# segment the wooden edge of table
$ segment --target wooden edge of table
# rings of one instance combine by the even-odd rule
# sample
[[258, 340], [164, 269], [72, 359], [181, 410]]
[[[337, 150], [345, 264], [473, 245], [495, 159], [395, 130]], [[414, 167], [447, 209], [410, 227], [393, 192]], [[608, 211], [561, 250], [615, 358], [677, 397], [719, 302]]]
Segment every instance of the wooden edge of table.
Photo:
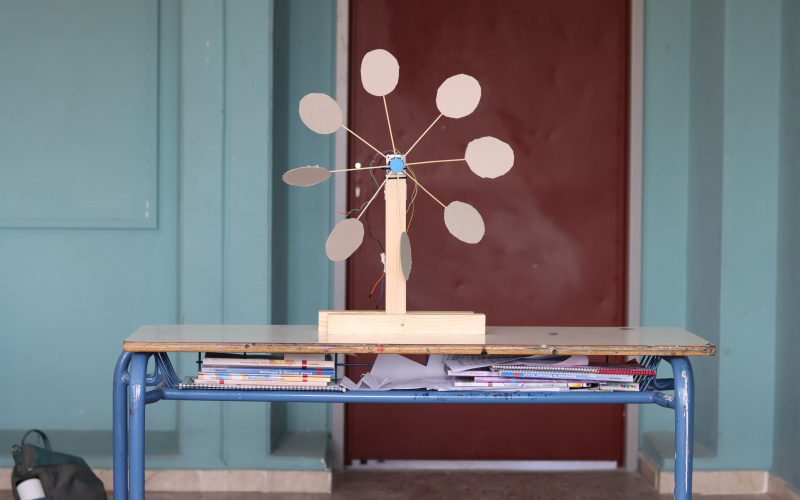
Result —
[[203, 343], [181, 342], [139, 342], [123, 341], [123, 351], [134, 352], [236, 352], [259, 353], [343, 353], [366, 354], [388, 353], [407, 354], [499, 354], [522, 355], [547, 354], [554, 355], [616, 355], [631, 356], [646, 355], [669, 356], [714, 356], [717, 348], [712, 344], [694, 346], [596, 345], [543, 345], [539, 346], [521, 345], [471, 344], [442, 344], [422, 345], [418, 344], [310, 343], [284, 343], [267, 344], [261, 343], [221, 342]]

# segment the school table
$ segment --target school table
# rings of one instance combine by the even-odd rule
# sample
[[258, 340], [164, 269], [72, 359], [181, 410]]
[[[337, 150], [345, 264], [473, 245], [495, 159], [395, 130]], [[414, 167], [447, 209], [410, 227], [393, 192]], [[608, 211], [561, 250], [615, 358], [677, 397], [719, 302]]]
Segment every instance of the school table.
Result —
[[[115, 369], [113, 394], [114, 500], [144, 500], [145, 449], [145, 405], [164, 400], [347, 403], [439, 403], [546, 404], [563, 403], [586, 404], [654, 404], [675, 412], [675, 499], [691, 499], [694, 383], [689, 356], [713, 356], [717, 352], [714, 345], [681, 328], [556, 327], [487, 327], [485, 336], [382, 335], [379, 342], [372, 335], [359, 333], [335, 338], [319, 332], [317, 326], [255, 325], [155, 325], [141, 327], [126, 339]], [[491, 392], [471, 391], [443, 392], [420, 390], [327, 392], [280, 390], [220, 390], [178, 389], [180, 381], [169, 360], [168, 352], [310, 353], [487, 354], [533, 355], [538, 354], [640, 356], [644, 365], [655, 366], [663, 359], [672, 366], [673, 378], [647, 380], [638, 392]], [[155, 357], [154, 372], [147, 373], [149, 357]], [[674, 389], [674, 395], [664, 392]]]

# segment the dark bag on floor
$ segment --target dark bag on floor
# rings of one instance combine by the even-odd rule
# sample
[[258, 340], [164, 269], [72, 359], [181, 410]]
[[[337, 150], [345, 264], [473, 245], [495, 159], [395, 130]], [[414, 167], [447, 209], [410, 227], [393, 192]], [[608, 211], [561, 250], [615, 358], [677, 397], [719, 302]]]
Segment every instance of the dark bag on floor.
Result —
[[[12, 452], [15, 464], [12, 470], [12, 491], [15, 499], [19, 500], [17, 486], [20, 482], [33, 478], [38, 478], [41, 482], [45, 494], [55, 500], [107, 500], [106, 494], [103, 483], [92, 471], [83, 459], [79, 457], [52, 451], [49, 439], [41, 430], [31, 430], [25, 434], [20, 445], [13, 445]], [[44, 448], [38, 446], [25, 444], [25, 440], [32, 432], [41, 436]]]

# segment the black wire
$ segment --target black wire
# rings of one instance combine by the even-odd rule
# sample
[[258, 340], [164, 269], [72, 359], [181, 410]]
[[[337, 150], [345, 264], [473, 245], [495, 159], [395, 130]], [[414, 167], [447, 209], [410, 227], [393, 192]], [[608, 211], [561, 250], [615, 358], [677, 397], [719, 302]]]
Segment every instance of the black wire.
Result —
[[369, 220], [369, 215], [366, 215], [365, 218], [367, 223], [369, 236], [378, 243], [379, 246], [381, 250], [381, 253], [385, 253], [385, 251], [381, 241], [374, 236], [371, 231], [371, 226]]
[[[365, 219], [367, 223], [369, 236], [378, 243], [379, 247], [380, 247], [381, 253], [385, 253], [384, 248], [380, 240], [375, 237], [372, 233], [368, 214], [369, 213], [365, 214]], [[374, 196], [379, 186], [378, 186], [377, 182], [372, 174], [372, 171], [370, 171], [371, 177], [375, 183], [373, 187], [373, 196]]]

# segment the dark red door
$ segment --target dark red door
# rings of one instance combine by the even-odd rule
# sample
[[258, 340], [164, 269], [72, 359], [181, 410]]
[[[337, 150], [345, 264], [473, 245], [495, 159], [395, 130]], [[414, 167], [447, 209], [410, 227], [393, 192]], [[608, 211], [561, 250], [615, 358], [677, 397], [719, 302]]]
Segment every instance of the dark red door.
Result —
[[[352, 0], [351, 9], [350, 127], [381, 150], [392, 149], [382, 100], [365, 92], [360, 83], [360, 65], [365, 53], [382, 47], [400, 61], [400, 84], [387, 98], [396, 148], [404, 153], [438, 115], [435, 100], [437, 88], [447, 78], [460, 72], [476, 77], [482, 86], [482, 98], [475, 112], [462, 119], [441, 118], [413, 150], [409, 162], [463, 158], [468, 141], [488, 135], [509, 143], [515, 151], [515, 165], [507, 175], [496, 179], [477, 178], [463, 161], [414, 168], [419, 181], [446, 205], [455, 199], [474, 205], [484, 218], [487, 233], [479, 244], [468, 245], [451, 236], [444, 225], [442, 207], [421, 191], [415, 200], [409, 231], [413, 252], [413, 267], [407, 289], [409, 310], [460, 310], [486, 313], [488, 325], [623, 326], [625, 321], [629, 19], [629, 1], [529, 0], [495, 2], [455, 0]], [[619, 405], [358, 405], [346, 406], [346, 460], [371, 459], [450, 459], [623, 460], [623, 407]], [[380, 285], [369, 295], [382, 272], [383, 205], [375, 202], [368, 210], [370, 235], [348, 262], [348, 309], [375, 309], [380, 295]], [[373, 194], [374, 184], [368, 173], [349, 176], [349, 205], [357, 208]], [[350, 163], [369, 164], [376, 154], [355, 138], [350, 141]]]

